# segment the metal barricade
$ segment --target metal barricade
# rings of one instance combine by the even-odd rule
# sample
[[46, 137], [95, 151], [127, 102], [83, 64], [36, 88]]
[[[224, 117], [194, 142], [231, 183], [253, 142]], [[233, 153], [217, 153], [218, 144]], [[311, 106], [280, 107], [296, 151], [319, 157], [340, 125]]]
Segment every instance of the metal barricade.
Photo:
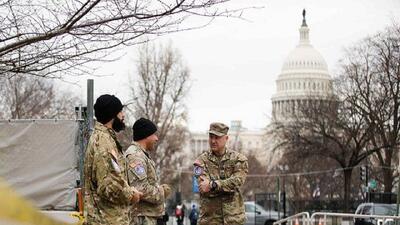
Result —
[[[282, 224], [291, 225], [358, 225], [355, 223], [356, 219], [367, 219], [371, 221], [366, 222], [360, 222], [361, 225], [365, 224], [372, 225], [400, 225], [400, 216], [376, 215], [363, 215], [359, 214], [339, 213], [317, 212], [312, 214], [311, 218], [308, 212], [302, 212], [278, 221], [274, 222], [273, 225], [284, 225]], [[370, 222], [372, 221], [376, 222]]]
[[309, 225], [354, 225], [357, 218], [361, 219], [365, 219], [376, 220], [376, 223], [370, 222], [362, 223], [360, 224], [381, 225], [390, 225], [399, 224], [398, 222], [400, 221], [400, 216], [375, 215], [363, 215], [359, 214], [339, 213], [316, 212], [312, 214], [311, 219], [310, 217]]
[[308, 212], [302, 212], [297, 214], [296, 214], [286, 218], [280, 220], [273, 223], [273, 225], [280, 225], [284, 224], [293, 225], [309, 225], [310, 220], [310, 216]]

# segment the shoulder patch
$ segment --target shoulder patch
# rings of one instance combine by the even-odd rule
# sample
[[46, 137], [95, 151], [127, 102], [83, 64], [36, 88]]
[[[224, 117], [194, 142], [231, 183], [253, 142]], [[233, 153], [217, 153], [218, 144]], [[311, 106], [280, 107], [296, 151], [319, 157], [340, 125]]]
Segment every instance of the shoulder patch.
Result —
[[197, 166], [204, 167], [204, 162], [200, 159], [196, 159], [193, 164], [195, 166]]
[[195, 176], [199, 176], [203, 174], [203, 168], [201, 166], [195, 165], [194, 168], [194, 174]]
[[146, 173], [144, 166], [142, 164], [138, 164], [136, 165], [135, 165], [134, 169], [137, 175], [140, 175], [138, 176], [145, 174], [145, 171]]
[[193, 164], [196, 165], [201, 165], [200, 160], [196, 159]]

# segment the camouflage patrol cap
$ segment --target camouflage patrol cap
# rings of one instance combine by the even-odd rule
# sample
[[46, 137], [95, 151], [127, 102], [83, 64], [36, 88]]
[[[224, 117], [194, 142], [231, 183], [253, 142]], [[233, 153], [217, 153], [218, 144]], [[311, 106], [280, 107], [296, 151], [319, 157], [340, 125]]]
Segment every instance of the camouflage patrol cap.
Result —
[[218, 122], [215, 122], [210, 124], [209, 134], [213, 134], [219, 136], [223, 136], [227, 135], [229, 128], [228, 126], [222, 123]]

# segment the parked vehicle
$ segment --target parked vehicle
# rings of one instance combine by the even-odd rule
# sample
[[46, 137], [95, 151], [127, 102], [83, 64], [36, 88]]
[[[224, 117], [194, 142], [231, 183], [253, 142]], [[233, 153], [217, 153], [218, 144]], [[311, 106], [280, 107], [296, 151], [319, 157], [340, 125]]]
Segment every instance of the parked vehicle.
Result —
[[[380, 215], [395, 216], [396, 214], [396, 204], [392, 204], [370, 203], [361, 203], [357, 208], [355, 214], [364, 215]], [[371, 217], [372, 218], [355, 218], [354, 221], [354, 225], [381, 225], [385, 224], [386, 225], [393, 224], [393, 220], [391, 219], [387, 219], [384, 224], [383, 220]]]
[[[263, 207], [257, 204], [253, 201], [248, 201], [244, 202], [245, 207], [246, 221], [245, 225], [271, 225], [276, 221], [279, 219], [279, 215], [277, 211], [264, 209]], [[281, 215], [282, 217], [282, 212]]]

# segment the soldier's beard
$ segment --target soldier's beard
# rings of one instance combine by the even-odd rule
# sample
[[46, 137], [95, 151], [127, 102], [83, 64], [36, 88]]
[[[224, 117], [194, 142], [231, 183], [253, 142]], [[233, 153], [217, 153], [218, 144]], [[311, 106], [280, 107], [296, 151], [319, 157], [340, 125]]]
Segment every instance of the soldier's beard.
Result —
[[113, 124], [112, 122], [112, 127], [114, 131], [118, 132], [124, 130], [126, 126], [125, 127], [125, 123], [116, 116], [114, 119]]
[[156, 148], [156, 143], [154, 142], [151, 142], [147, 143], [147, 147], [146, 145], [147, 149], [145, 150], [150, 151], [154, 151]]

